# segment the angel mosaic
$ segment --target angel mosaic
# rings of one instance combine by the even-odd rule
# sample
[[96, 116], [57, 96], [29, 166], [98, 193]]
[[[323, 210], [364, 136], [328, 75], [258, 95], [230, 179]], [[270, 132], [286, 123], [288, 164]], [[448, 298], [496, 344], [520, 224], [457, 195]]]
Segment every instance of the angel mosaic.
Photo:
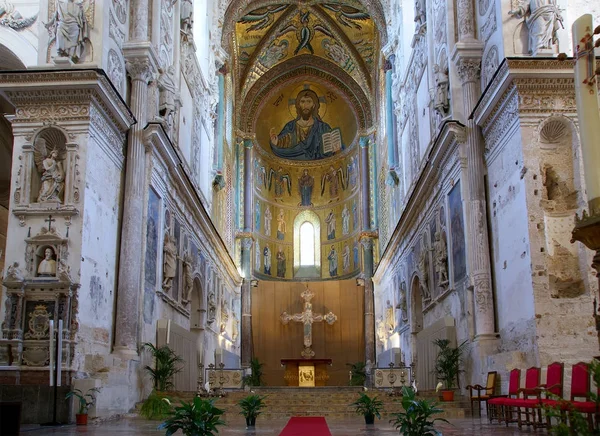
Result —
[[65, 172], [63, 166], [63, 161], [66, 155], [66, 148], [64, 144], [58, 144], [51, 150], [49, 150], [46, 139], [39, 137], [34, 141], [34, 159], [36, 167], [41, 176], [41, 184], [37, 199], [37, 202], [44, 202], [55, 201], [62, 202], [65, 185]]
[[268, 191], [270, 191], [274, 181], [274, 194], [275, 200], [283, 201], [282, 199], [285, 189], [290, 196], [291, 194], [291, 178], [289, 173], [283, 171], [283, 170], [280, 166], [277, 171], [270, 169], [269, 173], [266, 180], [267, 184]]
[[328, 182], [329, 186], [330, 203], [339, 199], [339, 193], [340, 187], [345, 190], [346, 188], [346, 175], [342, 169], [340, 168], [335, 169], [332, 165], [329, 170], [322, 175], [321, 182], [321, 196], [323, 196], [325, 192], [325, 187]]

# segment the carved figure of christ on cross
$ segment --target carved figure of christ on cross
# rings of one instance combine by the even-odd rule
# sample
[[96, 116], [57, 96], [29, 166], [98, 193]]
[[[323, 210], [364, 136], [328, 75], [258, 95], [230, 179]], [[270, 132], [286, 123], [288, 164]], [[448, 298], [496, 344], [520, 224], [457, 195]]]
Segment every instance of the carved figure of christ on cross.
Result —
[[330, 311], [330, 312], [325, 315], [313, 313], [311, 300], [314, 296], [313, 292], [309, 290], [307, 285], [306, 289], [302, 292], [301, 297], [305, 300], [304, 307], [304, 311], [300, 313], [291, 315], [284, 311], [281, 315], [280, 319], [284, 325], [288, 324], [290, 320], [297, 322], [302, 322], [304, 326], [303, 343], [304, 341], [304, 349], [301, 354], [305, 358], [312, 358], [315, 354], [311, 347], [312, 345], [312, 324], [315, 322], [319, 322], [324, 321], [331, 325], [337, 320], [337, 316]]

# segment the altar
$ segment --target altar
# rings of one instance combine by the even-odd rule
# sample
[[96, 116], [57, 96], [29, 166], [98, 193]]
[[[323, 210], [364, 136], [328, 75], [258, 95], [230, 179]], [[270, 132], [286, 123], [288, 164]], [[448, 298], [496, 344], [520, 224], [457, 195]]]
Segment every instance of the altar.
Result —
[[281, 365], [285, 367], [285, 372], [284, 377], [287, 386], [311, 387], [320, 386], [326, 386], [329, 377], [327, 367], [332, 365], [332, 359], [320, 359], [292, 358], [290, 359], [281, 359]]

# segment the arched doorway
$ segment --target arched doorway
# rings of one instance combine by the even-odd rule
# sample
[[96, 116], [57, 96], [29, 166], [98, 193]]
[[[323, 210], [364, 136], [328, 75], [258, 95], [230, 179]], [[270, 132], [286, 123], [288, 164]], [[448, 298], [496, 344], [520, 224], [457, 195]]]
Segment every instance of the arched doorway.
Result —
[[193, 283], [193, 287], [191, 303], [190, 326], [190, 331], [195, 332], [197, 336], [196, 341], [198, 356], [198, 361], [204, 364], [204, 352], [205, 346], [204, 342], [206, 321], [206, 297], [199, 277], [195, 277]]

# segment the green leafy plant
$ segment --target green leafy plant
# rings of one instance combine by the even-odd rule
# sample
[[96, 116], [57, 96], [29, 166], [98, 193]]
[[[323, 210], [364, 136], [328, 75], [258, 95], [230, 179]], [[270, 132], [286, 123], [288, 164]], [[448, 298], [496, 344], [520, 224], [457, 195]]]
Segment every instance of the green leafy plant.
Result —
[[265, 402], [266, 396], [262, 396], [255, 394], [246, 397], [239, 401], [238, 404], [242, 410], [240, 413], [246, 418], [246, 422], [248, 426], [254, 426], [257, 416], [261, 414], [261, 409], [265, 408], [266, 406]]
[[75, 397], [79, 401], [79, 405], [78, 414], [83, 415], [88, 413], [88, 409], [95, 404], [96, 400], [96, 395], [100, 392], [100, 388], [89, 388], [85, 394], [79, 389], [74, 389], [66, 394], [65, 400]]
[[363, 362], [357, 362], [352, 364], [348, 363], [345, 365], [350, 366], [350, 375], [349, 386], [363, 386], [365, 382], [367, 374], [366, 373], [366, 364]]
[[355, 407], [355, 412], [360, 415], [364, 416], [367, 423], [373, 423], [374, 417], [381, 418], [380, 413], [383, 407], [383, 403], [377, 396], [371, 397], [364, 392], [360, 394], [359, 399], [349, 405]]
[[437, 339], [432, 342], [439, 347], [439, 352], [437, 356], [433, 372], [434, 372], [437, 378], [445, 383], [447, 389], [452, 389], [458, 380], [458, 375], [463, 371], [461, 367], [463, 360], [463, 353], [467, 344], [466, 340], [457, 347], [455, 348], [450, 346], [450, 341], [446, 339]]
[[[171, 436], [180, 429], [185, 436], [213, 436], [218, 434], [218, 427], [225, 424], [221, 417], [225, 411], [214, 406], [214, 400], [210, 400], [199, 397], [195, 397], [191, 402], [182, 402], [180, 407], [171, 408], [170, 417], [157, 428], [166, 430], [165, 436]], [[166, 403], [171, 404], [168, 399], [163, 399]]]
[[[573, 435], [584, 436], [600, 436], [600, 429], [590, 429], [588, 420], [584, 415], [573, 408], [569, 401], [564, 400], [558, 396], [550, 394], [549, 396], [557, 402], [555, 406], [544, 406], [544, 412], [549, 419], [556, 418], [557, 422], [549, 430], [550, 434], [556, 436], [569, 436]], [[589, 365], [589, 372], [591, 373], [593, 382], [596, 388], [590, 392], [590, 400], [596, 403], [596, 409], [600, 404], [600, 398], [597, 393], [597, 389], [600, 384], [600, 362], [594, 359]], [[568, 416], [569, 423], [565, 422]]]
[[152, 378], [155, 389], [159, 391], [167, 391], [173, 387], [173, 376], [182, 370], [182, 365], [183, 359], [179, 356], [171, 349], [166, 345], [159, 347], [157, 347], [150, 343], [144, 343], [142, 347], [143, 350], [149, 350], [154, 358], [155, 367], [153, 368], [147, 364], [145, 368]]
[[166, 419], [169, 415], [171, 411], [171, 406], [164, 400], [166, 397], [157, 391], [153, 391], [149, 396], [143, 403], [140, 410], [140, 415], [145, 418], [151, 420], [162, 420]]
[[252, 358], [250, 364], [251, 374], [247, 375], [242, 378], [242, 382], [243, 386], [261, 386], [264, 384], [262, 380], [262, 376], [263, 374], [262, 369], [264, 364], [260, 362], [257, 358]]
[[435, 429], [435, 423], [439, 421], [444, 422], [449, 422], [442, 418], [432, 418], [432, 416], [443, 412], [443, 409], [437, 407], [437, 403], [423, 399], [417, 401], [415, 391], [409, 387], [403, 386], [401, 404], [405, 412], [400, 412], [392, 415], [396, 417], [389, 422], [404, 436], [436, 436], [442, 434]]

